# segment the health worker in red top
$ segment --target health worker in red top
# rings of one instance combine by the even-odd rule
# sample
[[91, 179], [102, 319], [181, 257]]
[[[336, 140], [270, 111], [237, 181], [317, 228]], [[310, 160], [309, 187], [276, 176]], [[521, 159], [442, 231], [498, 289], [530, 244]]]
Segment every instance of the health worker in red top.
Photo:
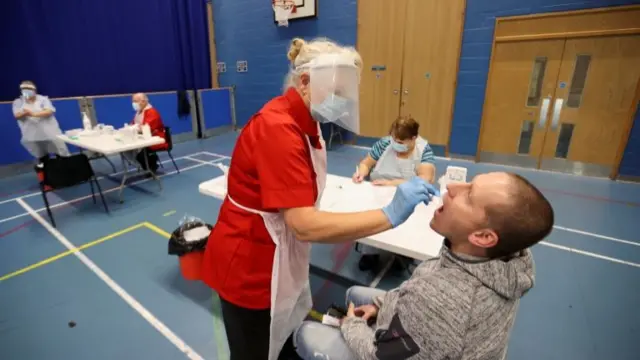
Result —
[[293, 350], [289, 340], [294, 330], [301, 325], [312, 306], [309, 278], [310, 243], [336, 243], [352, 241], [391, 229], [406, 221], [419, 202], [428, 202], [437, 191], [424, 180], [416, 178], [399, 186], [391, 203], [383, 209], [354, 213], [335, 213], [320, 211], [317, 206], [324, 190], [327, 171], [326, 147], [321, 137], [320, 123], [333, 123], [357, 133], [359, 127], [359, 84], [362, 61], [355, 49], [338, 45], [324, 38], [307, 43], [300, 39], [293, 39], [288, 56], [292, 66], [285, 84], [286, 93], [271, 100], [249, 120], [237, 140], [228, 173], [228, 192], [220, 210], [218, 220], [209, 237], [203, 264], [203, 280], [219, 294], [232, 360], [276, 360], [288, 355]]
[[166, 140], [165, 128], [160, 114], [149, 102], [147, 95], [143, 93], [137, 93], [132, 96], [132, 107], [136, 113], [134, 118], [131, 123], [140, 127], [147, 124], [150, 128], [152, 136], [157, 136], [165, 139], [165, 143], [149, 147], [144, 151], [137, 152], [136, 159], [143, 169], [147, 170], [146, 165], [145, 156], [147, 157], [149, 168], [155, 174], [159, 166], [156, 151], [166, 150], [168, 147]]

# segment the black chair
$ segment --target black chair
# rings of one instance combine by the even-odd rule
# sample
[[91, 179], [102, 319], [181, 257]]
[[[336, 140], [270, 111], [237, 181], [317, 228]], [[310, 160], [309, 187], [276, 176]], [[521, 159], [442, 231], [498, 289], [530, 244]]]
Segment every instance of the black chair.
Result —
[[84, 154], [78, 154], [67, 157], [61, 157], [49, 159], [44, 163], [42, 168], [37, 170], [41, 171], [40, 182], [41, 191], [48, 215], [53, 226], [56, 227], [55, 223], [46, 194], [53, 191], [89, 182], [94, 203], [97, 203], [94, 185], [96, 185], [106, 212], [110, 213], [99, 183], [91, 166], [89, 158]]
[[[166, 150], [155, 151], [157, 153], [162, 151], [166, 151], [170, 158], [178, 174], [180, 171], [171, 153], [172, 149], [173, 149], [173, 145], [170, 127], [164, 127], [165, 133], [165, 140], [168, 146]], [[159, 164], [163, 169], [164, 167], [162, 163], [162, 162], [159, 162]]]

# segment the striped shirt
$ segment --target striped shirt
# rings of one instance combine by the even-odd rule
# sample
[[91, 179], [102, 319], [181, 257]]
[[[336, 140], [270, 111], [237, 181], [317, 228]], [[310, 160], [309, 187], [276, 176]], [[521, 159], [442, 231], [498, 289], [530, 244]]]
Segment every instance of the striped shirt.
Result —
[[[384, 152], [391, 143], [392, 139], [391, 136], [386, 136], [375, 143], [370, 150], [369, 154], [373, 160], [378, 161]], [[435, 164], [435, 159], [434, 154], [431, 148], [427, 143], [424, 148], [421, 158], [421, 163], [428, 163]]]

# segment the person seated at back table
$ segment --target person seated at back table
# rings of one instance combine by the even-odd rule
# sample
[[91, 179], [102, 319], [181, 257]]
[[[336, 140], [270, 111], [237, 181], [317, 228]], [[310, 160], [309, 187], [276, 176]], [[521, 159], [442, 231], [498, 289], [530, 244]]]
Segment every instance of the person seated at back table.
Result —
[[471, 183], [448, 184], [448, 192], [442, 195], [443, 204], [436, 212], [430, 223], [430, 227], [445, 238], [439, 257], [425, 261], [418, 266], [411, 277], [397, 288], [386, 292], [376, 288], [352, 287], [347, 292], [348, 314], [343, 318], [339, 329], [314, 322], [304, 322], [293, 337], [297, 352], [302, 359], [361, 360], [500, 360], [504, 358], [521, 297], [533, 287], [535, 275], [533, 258], [529, 248], [545, 238], [551, 232], [554, 221], [554, 212], [549, 202], [537, 188], [521, 176], [510, 173], [489, 173], [476, 176]]
[[[375, 143], [366, 157], [358, 166], [352, 178], [355, 183], [361, 183], [368, 175], [374, 185], [381, 186], [396, 186], [415, 176], [419, 176], [428, 182], [433, 183], [435, 176], [435, 160], [433, 152], [427, 141], [419, 136], [419, 123], [411, 117], [400, 116], [392, 123], [389, 136], [384, 137]], [[366, 245], [360, 245], [362, 254], [358, 267], [363, 271], [376, 269], [382, 251]], [[396, 258], [405, 262], [411, 260], [404, 257]]]
[[[135, 112], [135, 116], [131, 123], [136, 125], [140, 128], [145, 124], [149, 126], [151, 131], [151, 135], [160, 137], [165, 139], [165, 143], [149, 147], [146, 152], [144, 151], [137, 152], [136, 159], [144, 170], [150, 170], [155, 174], [159, 166], [156, 151], [160, 151], [168, 149], [168, 144], [166, 140], [165, 128], [159, 112], [150, 105], [147, 95], [143, 93], [137, 93], [132, 96], [132, 106]], [[149, 166], [149, 169], [146, 168], [145, 155], [146, 154]]]

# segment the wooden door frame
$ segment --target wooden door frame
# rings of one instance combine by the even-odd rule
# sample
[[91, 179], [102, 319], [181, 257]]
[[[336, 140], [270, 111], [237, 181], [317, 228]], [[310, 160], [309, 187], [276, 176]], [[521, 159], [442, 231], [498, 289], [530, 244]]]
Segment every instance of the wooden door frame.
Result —
[[[627, 12], [640, 16], [640, 5], [629, 5], [582, 10], [525, 15], [519, 16], [496, 18], [487, 83], [485, 89], [485, 98], [483, 106], [478, 141], [476, 152], [475, 161], [479, 163], [482, 146], [483, 133], [486, 129], [485, 125], [488, 102], [490, 104], [490, 95], [488, 91], [491, 87], [494, 69], [495, 71], [494, 57], [497, 44], [511, 42], [539, 40], [567, 39], [586, 37], [598, 37], [620, 35], [633, 35], [640, 34], [640, 26], [628, 26], [624, 24], [615, 24], [620, 26], [608, 27], [602, 26], [601, 28], [592, 30], [583, 28], [579, 25], [587, 23], [583, 20], [578, 20], [574, 26], [570, 26], [561, 32], [556, 32], [554, 28], [565, 22], [567, 17], [577, 17], [581, 19], [594, 16], [610, 16], [614, 14]], [[634, 117], [640, 101], [640, 79], [636, 88], [635, 99], [630, 108], [624, 126], [624, 130], [616, 156], [616, 160], [608, 177], [613, 180], [619, 175], [619, 170], [624, 152], [628, 142], [633, 124]], [[502, 25], [512, 23], [519, 24], [535, 22], [541, 19], [547, 19], [546, 26], [539, 28], [540, 32], [534, 33], [506, 27]]]
[[452, 100], [450, 105], [449, 128], [449, 133], [447, 139], [447, 144], [445, 144], [445, 157], [450, 157], [450, 149], [451, 139], [453, 128], [453, 122], [456, 100], [456, 96], [457, 90], [461, 59], [464, 28], [466, 16], [467, 0], [463, 0], [463, 6], [461, 26], [459, 30], [458, 51], [458, 56], [457, 56], [455, 76], [453, 90], [453, 95]]

